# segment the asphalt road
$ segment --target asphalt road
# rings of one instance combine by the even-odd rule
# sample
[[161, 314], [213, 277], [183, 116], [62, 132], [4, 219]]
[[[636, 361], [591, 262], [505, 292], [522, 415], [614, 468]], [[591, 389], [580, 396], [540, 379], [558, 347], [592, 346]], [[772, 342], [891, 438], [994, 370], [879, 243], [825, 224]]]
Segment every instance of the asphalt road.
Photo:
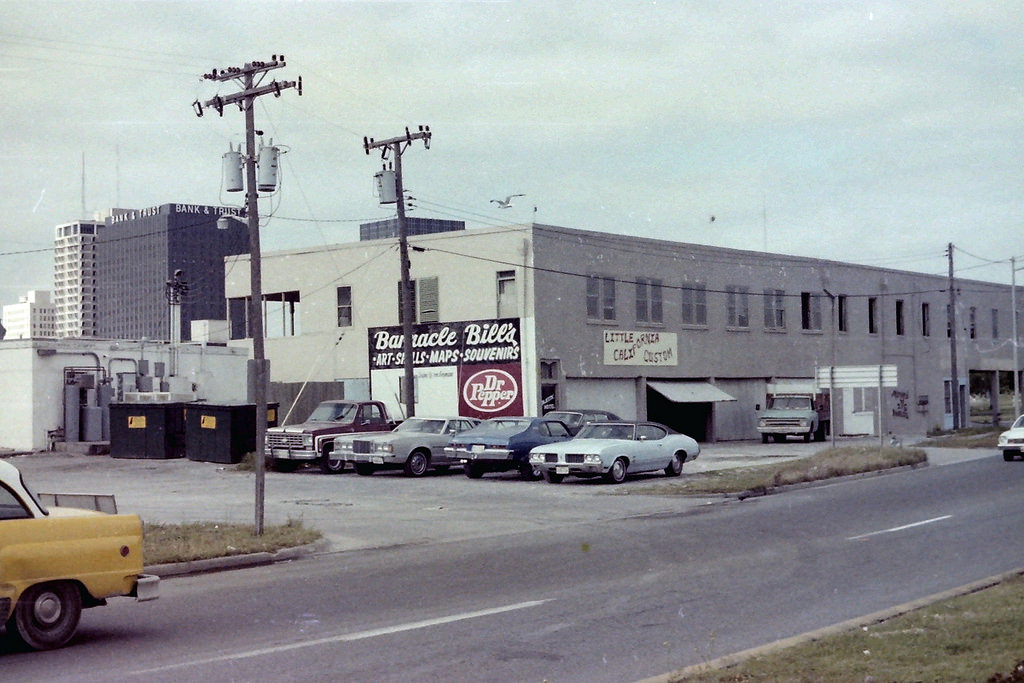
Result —
[[[480, 681], [632, 681], [811, 630], [1024, 566], [1024, 462], [1004, 463], [997, 454], [979, 459], [806, 489], [740, 502], [672, 506], [635, 514], [629, 509], [585, 519], [602, 502], [612, 507], [637, 496], [596, 495], [588, 485], [570, 488], [500, 479], [480, 484], [502, 508], [505, 493], [566, 496], [558, 507], [580, 507], [571, 514], [533, 503], [522, 515], [533, 520], [523, 530], [361, 550], [332, 552], [286, 564], [163, 581], [161, 600], [143, 604], [121, 601], [85, 613], [78, 637], [64, 650], [45, 653], [0, 653], [0, 664], [6, 680], [175, 681], [211, 680]], [[345, 479], [301, 474], [296, 482]]]

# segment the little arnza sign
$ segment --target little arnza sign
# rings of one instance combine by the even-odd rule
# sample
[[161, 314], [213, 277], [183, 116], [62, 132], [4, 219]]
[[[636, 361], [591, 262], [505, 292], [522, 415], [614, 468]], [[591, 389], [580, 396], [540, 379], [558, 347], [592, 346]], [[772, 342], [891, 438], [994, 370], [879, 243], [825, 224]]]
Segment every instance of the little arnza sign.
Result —
[[676, 366], [678, 362], [678, 347], [676, 334], [660, 332], [605, 330], [603, 333], [604, 365], [667, 366]]
[[[417, 388], [417, 414], [425, 410], [434, 415], [452, 413], [481, 418], [523, 414], [522, 351], [518, 318], [417, 324], [413, 330], [413, 362]], [[397, 395], [404, 366], [403, 337], [401, 326], [370, 328], [368, 332], [369, 364], [373, 394], [392, 407], [392, 398]]]

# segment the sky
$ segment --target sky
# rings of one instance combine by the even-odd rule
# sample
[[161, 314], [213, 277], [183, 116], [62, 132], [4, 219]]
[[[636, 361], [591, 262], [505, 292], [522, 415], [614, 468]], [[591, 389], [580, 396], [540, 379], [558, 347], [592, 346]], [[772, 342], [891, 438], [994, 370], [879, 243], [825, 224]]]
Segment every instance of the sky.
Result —
[[[98, 1], [0, 0], [0, 141], [0, 304], [13, 303], [30, 289], [52, 289], [54, 227], [111, 207], [140, 209], [169, 203], [241, 206], [244, 196], [222, 190], [221, 156], [244, 140], [244, 117], [236, 106], [197, 117], [192, 103], [240, 91], [239, 83], [204, 80], [203, 73], [283, 55], [287, 66], [269, 72], [267, 80], [302, 80], [303, 88], [257, 99], [256, 128], [283, 150], [279, 191], [260, 200], [263, 252], [356, 241], [359, 223], [394, 216], [394, 207], [379, 205], [372, 179], [383, 163], [379, 153], [364, 154], [362, 136], [386, 139], [427, 124], [432, 133], [429, 149], [416, 142], [402, 154], [405, 187], [415, 199], [408, 215], [465, 221], [468, 229], [529, 222], [941, 274], [947, 273], [947, 245], [953, 243], [957, 276], [1010, 283], [1012, 256], [1024, 261], [1024, 91], [1024, 6], [1007, 0], [949, 1], [579, 1], [521, 0], [366, 2], [336, 0]], [[490, 201], [521, 193], [507, 210]]]

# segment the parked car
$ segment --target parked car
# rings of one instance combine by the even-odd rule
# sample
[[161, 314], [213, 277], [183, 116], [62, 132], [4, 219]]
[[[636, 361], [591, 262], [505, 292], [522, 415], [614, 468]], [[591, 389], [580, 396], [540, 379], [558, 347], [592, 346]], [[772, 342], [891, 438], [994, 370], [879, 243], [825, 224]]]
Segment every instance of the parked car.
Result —
[[564, 423], [554, 419], [530, 417], [502, 417], [486, 420], [472, 429], [452, 437], [446, 449], [452, 459], [460, 461], [468, 478], [480, 478], [485, 472], [504, 472], [517, 469], [523, 478], [533, 480], [541, 478], [541, 472], [529, 462], [529, 450], [536, 446], [569, 439], [573, 437]]
[[700, 447], [691, 437], [676, 432], [661, 424], [650, 422], [619, 422], [593, 423], [584, 426], [572, 441], [536, 446], [530, 453], [530, 462], [535, 468], [539, 468], [550, 483], [560, 483], [565, 476], [592, 477], [601, 476], [611, 483], [621, 483], [629, 473], [648, 472], [662, 470], [668, 476], [680, 476], [684, 463], [699, 457]]
[[346, 435], [336, 437], [334, 441], [334, 455], [353, 465], [359, 475], [370, 475], [380, 469], [402, 469], [407, 476], [421, 477], [431, 468], [442, 471], [455, 464], [444, 450], [452, 436], [465, 431], [479, 424], [479, 419], [457, 416], [435, 418], [419, 417], [409, 418], [397, 426], [393, 431], [381, 433]]
[[[137, 515], [117, 514], [112, 496], [83, 494], [38, 495], [30, 489], [14, 466], [0, 459], [0, 623], [5, 623], [7, 636], [30, 648], [40, 650], [62, 647], [74, 636], [83, 609], [105, 605], [108, 598], [124, 596], [143, 601], [159, 598], [159, 577], [143, 573], [143, 532], [141, 519]], [[48, 506], [45, 498], [60, 499], [66, 497], [79, 507]]]
[[556, 419], [564, 423], [573, 435], [577, 434], [582, 427], [587, 423], [596, 422], [617, 421], [622, 419], [613, 413], [607, 411], [594, 409], [574, 409], [572, 410], [559, 410], [546, 413], [544, 417], [551, 419]]
[[1002, 452], [1004, 461], [1011, 461], [1018, 457], [1024, 456], [1024, 418], [1023, 414], [1015, 420], [1010, 429], [1001, 433], [998, 439], [997, 445]]
[[390, 431], [396, 426], [389, 416], [385, 405], [379, 401], [328, 400], [320, 403], [303, 423], [267, 428], [265, 438], [266, 452], [275, 470], [281, 472], [292, 472], [305, 462], [318, 462], [322, 473], [337, 474], [343, 471], [346, 462], [333, 454], [334, 438], [340, 434]]

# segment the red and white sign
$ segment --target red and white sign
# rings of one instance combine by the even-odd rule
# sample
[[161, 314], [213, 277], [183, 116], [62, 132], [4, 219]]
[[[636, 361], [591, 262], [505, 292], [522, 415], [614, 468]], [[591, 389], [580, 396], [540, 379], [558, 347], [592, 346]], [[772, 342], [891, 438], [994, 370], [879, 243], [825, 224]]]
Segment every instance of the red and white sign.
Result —
[[484, 418], [508, 415], [522, 415], [523, 401], [521, 386], [521, 368], [519, 364], [500, 366], [493, 366], [482, 369], [472, 366], [466, 366], [460, 369], [460, 414]]

